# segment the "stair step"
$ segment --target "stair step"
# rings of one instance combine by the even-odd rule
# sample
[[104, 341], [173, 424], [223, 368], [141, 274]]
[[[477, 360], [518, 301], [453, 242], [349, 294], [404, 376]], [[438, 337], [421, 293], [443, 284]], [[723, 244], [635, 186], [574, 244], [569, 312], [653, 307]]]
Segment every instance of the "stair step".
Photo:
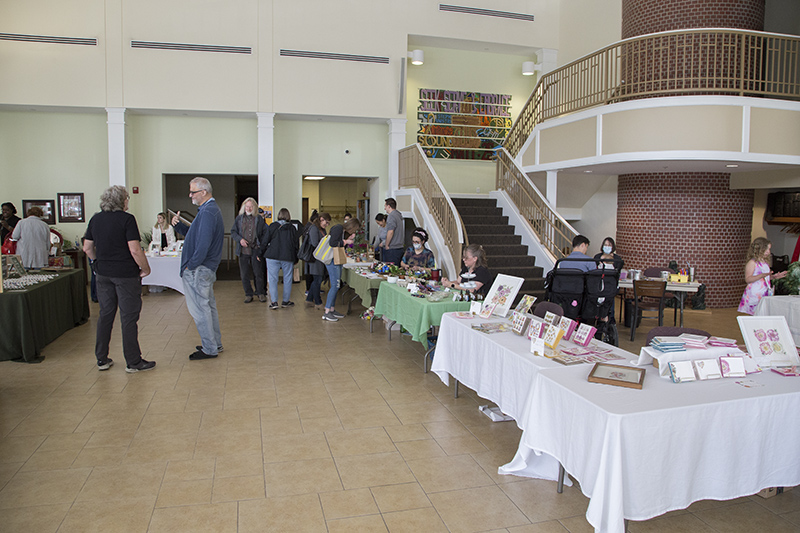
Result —
[[462, 214], [461, 217], [463, 223], [467, 226], [472, 225], [489, 224], [493, 224], [507, 226], [509, 222], [509, 217], [505, 216], [497, 216], [493, 215], [489, 216], [481, 215], [466, 215]]
[[476, 224], [466, 225], [465, 226], [468, 236], [481, 234], [482, 235], [489, 235], [493, 234], [500, 235], [513, 235], [515, 227], [508, 225], [482, 224]]
[[524, 255], [492, 255], [492, 264], [495, 269], [499, 269], [507, 266], [510, 267], [535, 267], [535, 257]]
[[[517, 235], [503, 235], [481, 234], [468, 234], [470, 243], [479, 244], [483, 246], [489, 254], [487, 246], [501, 245], [508, 246], [515, 246], [521, 244], [521, 236]], [[527, 246], [524, 252], [507, 250], [507, 251], [501, 247], [496, 249], [492, 255], [503, 255], [507, 254], [514, 255], [519, 255], [527, 253]]]
[[497, 273], [501, 273], [512, 276], [523, 278], [541, 278], [542, 268], [538, 267], [524, 266], [526, 267], [495, 267], [490, 259], [489, 265], [493, 272]]
[[469, 206], [465, 207], [456, 208], [462, 217], [467, 216], [502, 216], [502, 208], [496, 207], [478, 207]]
[[496, 199], [490, 198], [452, 198], [453, 203], [457, 208], [463, 206], [465, 207], [470, 206], [476, 206], [481, 207], [488, 206], [492, 207], [496, 206]]
[[517, 242], [502, 243], [494, 240], [489, 243], [478, 242], [477, 240], [471, 240], [469, 241], [482, 245], [490, 261], [495, 257], [506, 255], [511, 255], [515, 256], [520, 255], [527, 255], [528, 251], [528, 246], [519, 244], [522, 241], [520, 236], [502, 236], [503, 240], [512, 237], [517, 238]]

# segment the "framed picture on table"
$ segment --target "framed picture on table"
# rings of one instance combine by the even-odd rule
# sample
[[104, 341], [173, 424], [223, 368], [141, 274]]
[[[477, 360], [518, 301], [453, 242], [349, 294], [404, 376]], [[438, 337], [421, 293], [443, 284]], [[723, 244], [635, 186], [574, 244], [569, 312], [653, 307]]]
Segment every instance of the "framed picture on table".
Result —
[[637, 368], [606, 363], [596, 363], [588, 376], [588, 381], [593, 382], [638, 389], [642, 389], [645, 375], [645, 368]]
[[516, 277], [498, 273], [485, 299], [485, 302], [496, 305], [492, 313], [501, 317], [506, 317], [524, 281], [523, 278]]
[[85, 222], [84, 193], [57, 193], [58, 205], [59, 223], [74, 222]]
[[737, 320], [749, 354], [760, 364], [764, 366], [790, 366], [800, 364], [800, 359], [785, 317], [781, 316], [738, 316]]
[[40, 207], [44, 213], [42, 220], [49, 225], [56, 225], [55, 204], [54, 200], [22, 200], [23, 212], [26, 216], [29, 209], [33, 207]]

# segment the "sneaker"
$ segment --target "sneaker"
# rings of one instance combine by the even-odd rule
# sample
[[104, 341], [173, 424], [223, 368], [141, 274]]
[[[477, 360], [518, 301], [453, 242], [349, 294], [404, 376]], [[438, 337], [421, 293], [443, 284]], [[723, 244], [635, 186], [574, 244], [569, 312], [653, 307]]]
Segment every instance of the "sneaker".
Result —
[[218, 354], [207, 354], [201, 350], [199, 350], [191, 354], [190, 353], [189, 359], [193, 361], [196, 360], [210, 359], [218, 357]]
[[276, 302], [271, 302], [269, 306], [269, 309], [276, 310], [279, 308], [279, 304]]
[[112, 359], [111, 359], [107, 357], [104, 361], [97, 361], [97, 366], [99, 371], [104, 371], [109, 369], [114, 364]]
[[322, 317], [323, 320], [328, 321], [335, 322], [339, 320], [339, 319], [330, 312], [325, 314]]
[[267, 302], [266, 296], [264, 295], [259, 295], [258, 297], [260, 302], [264, 303]]
[[131, 366], [130, 365], [126, 367], [126, 373], [133, 373], [150, 370], [156, 366], [156, 362], [152, 361], [147, 361], [141, 358], [140, 362], [135, 365]]
[[246, 296], [245, 300], [244, 298], [244, 303], [251, 303], [253, 300], [253, 296]]
[[313, 301], [305, 300], [304, 304], [305, 304], [306, 307], [314, 307], [314, 305], [315, 305]]
[[345, 315], [333, 310], [329, 312], [331, 314], [338, 319], [344, 318], [345, 316]]
[[291, 307], [295, 305], [295, 303], [291, 301], [284, 301], [281, 303], [281, 307], [284, 308]]
[[[224, 351], [224, 347], [222, 346], [218, 346], [218, 353], [220, 353]], [[197, 351], [202, 351], [202, 345], [195, 346]]]

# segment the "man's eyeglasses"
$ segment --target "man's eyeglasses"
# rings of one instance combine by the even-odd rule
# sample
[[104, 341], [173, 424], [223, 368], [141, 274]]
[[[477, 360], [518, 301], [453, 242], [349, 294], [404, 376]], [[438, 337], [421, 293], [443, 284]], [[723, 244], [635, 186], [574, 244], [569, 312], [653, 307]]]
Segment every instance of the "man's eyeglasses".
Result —
[[198, 193], [203, 192], [202, 190], [194, 191], [189, 190], [189, 196], [193, 196], [193, 195]]

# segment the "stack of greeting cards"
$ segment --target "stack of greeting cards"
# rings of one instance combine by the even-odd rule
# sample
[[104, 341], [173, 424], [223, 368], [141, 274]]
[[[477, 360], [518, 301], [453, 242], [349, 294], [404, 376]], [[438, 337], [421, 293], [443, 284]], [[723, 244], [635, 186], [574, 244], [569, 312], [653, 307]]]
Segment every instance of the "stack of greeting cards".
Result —
[[724, 338], [713, 336], [708, 339], [707, 345], [712, 346], [717, 346], [733, 348], [737, 348], [736, 340], [732, 339]]
[[668, 352], [685, 351], [685, 342], [682, 338], [678, 337], [657, 336], [652, 339], [650, 343], [650, 346], [661, 352], [668, 353]]
[[483, 333], [490, 334], [511, 331], [511, 326], [507, 324], [501, 323], [490, 323], [486, 323], [474, 324], [470, 327], [475, 330]]
[[683, 339], [686, 349], [707, 349], [708, 337], [702, 335], [698, 335], [692, 334], [684, 333], [678, 336]]

